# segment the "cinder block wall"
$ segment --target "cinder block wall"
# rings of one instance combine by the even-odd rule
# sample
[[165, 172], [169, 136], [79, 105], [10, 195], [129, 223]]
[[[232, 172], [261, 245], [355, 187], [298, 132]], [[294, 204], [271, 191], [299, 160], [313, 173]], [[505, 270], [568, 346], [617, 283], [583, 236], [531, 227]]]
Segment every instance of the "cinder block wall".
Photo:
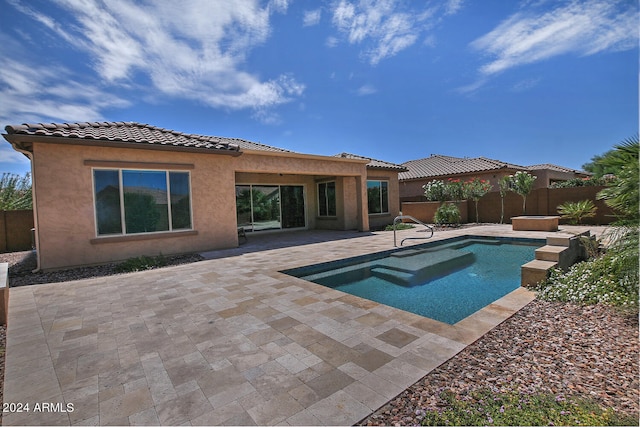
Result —
[[[562, 188], [555, 189], [543, 188], [533, 190], [526, 198], [526, 214], [522, 209], [522, 196], [509, 191], [504, 198], [504, 223], [511, 223], [511, 217], [523, 215], [558, 215], [557, 206], [566, 202], [575, 202], [583, 200], [592, 200], [597, 208], [596, 217], [584, 219], [582, 223], [592, 225], [606, 225], [616, 220], [614, 211], [601, 200], [596, 200], [597, 193], [605, 187], [597, 186]], [[479, 222], [494, 223], [499, 223], [501, 214], [501, 199], [499, 191], [494, 191], [481, 198], [478, 203]], [[437, 202], [415, 201], [403, 201], [401, 209], [404, 214], [413, 216], [422, 221], [432, 223], [435, 210], [438, 206]], [[466, 203], [466, 215], [464, 211], [464, 205], [460, 204], [462, 222], [476, 222], [475, 202], [469, 199]], [[568, 223], [561, 219], [560, 223]]]

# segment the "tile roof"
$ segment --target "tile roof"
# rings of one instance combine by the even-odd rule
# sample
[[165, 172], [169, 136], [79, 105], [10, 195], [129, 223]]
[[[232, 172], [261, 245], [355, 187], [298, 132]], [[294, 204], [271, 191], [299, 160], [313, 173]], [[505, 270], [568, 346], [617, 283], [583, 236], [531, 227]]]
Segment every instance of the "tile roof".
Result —
[[18, 135], [76, 139], [88, 141], [98, 141], [118, 143], [150, 144], [156, 146], [176, 147], [212, 150], [227, 152], [240, 152], [241, 146], [255, 144], [241, 139], [189, 134], [134, 122], [87, 122], [83, 123], [45, 123], [14, 125], [5, 126], [6, 133], [5, 138], [9, 140], [12, 135]]
[[483, 157], [471, 158], [462, 158], [439, 155], [431, 155], [430, 157], [406, 162], [401, 164], [409, 170], [399, 173], [399, 179], [403, 180], [442, 176], [446, 175], [470, 173], [502, 169], [517, 169], [522, 170], [526, 169], [525, 167]]
[[235, 140], [238, 145], [240, 149], [249, 150], [266, 151], [273, 152], [292, 153], [296, 153], [293, 151], [284, 149], [276, 147], [254, 142], [243, 140]]
[[553, 164], [540, 164], [536, 165], [532, 165], [527, 167], [528, 170], [550, 170], [562, 172], [573, 173], [585, 175], [593, 175], [590, 173], [585, 171], [572, 169], [557, 165]]
[[405, 166], [392, 163], [370, 158], [348, 153], [341, 153], [334, 156], [334, 157], [338, 157], [352, 159], [368, 160], [369, 162], [367, 165], [368, 168], [377, 169], [381, 169], [402, 171], [406, 171], [408, 170]]

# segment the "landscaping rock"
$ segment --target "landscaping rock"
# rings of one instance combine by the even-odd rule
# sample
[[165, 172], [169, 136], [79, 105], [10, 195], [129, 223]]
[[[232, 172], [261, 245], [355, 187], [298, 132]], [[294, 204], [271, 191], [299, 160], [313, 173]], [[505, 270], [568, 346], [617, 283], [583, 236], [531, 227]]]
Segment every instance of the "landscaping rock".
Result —
[[420, 424], [420, 410], [445, 406], [439, 395], [444, 390], [450, 390], [457, 395], [465, 395], [476, 389], [491, 388], [497, 391], [515, 389], [522, 393], [548, 392], [566, 397], [573, 396], [592, 397], [602, 405], [639, 417], [639, 348], [637, 316], [624, 315], [603, 305], [587, 306], [534, 300], [527, 306], [457, 355], [436, 369], [367, 418], [361, 421], [361, 425], [399, 425]]

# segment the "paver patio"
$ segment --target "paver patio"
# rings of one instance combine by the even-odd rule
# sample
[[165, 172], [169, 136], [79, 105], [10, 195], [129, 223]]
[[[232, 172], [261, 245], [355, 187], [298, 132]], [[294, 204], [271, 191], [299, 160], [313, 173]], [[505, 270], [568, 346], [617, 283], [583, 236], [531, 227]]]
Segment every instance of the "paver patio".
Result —
[[[123, 425], [255, 425], [353, 425], [530, 302], [534, 294], [521, 288], [452, 326], [285, 275], [278, 270], [391, 249], [394, 237], [388, 232], [372, 233], [311, 231], [269, 236], [249, 236], [249, 242], [236, 249], [207, 253], [208, 261], [143, 272], [62, 283], [11, 288], [4, 390], [4, 402], [29, 403], [29, 412], [4, 413], [3, 425], [26, 425], [114, 424]], [[495, 225], [435, 233], [433, 240], [467, 234], [545, 238], [550, 232], [513, 232], [510, 225]], [[36, 404], [54, 403], [53, 411], [36, 411]], [[399, 232], [399, 237], [423, 235], [416, 229]], [[562, 227], [566, 230], [596, 229], [595, 227]], [[73, 404], [73, 411], [62, 412], [66, 404]]]

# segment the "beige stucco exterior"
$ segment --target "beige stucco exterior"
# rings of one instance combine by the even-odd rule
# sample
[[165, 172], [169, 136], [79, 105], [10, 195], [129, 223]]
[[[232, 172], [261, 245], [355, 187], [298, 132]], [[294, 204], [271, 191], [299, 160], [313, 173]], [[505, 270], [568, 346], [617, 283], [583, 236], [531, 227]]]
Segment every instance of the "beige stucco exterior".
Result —
[[[235, 184], [290, 184], [304, 186], [306, 229], [355, 229], [366, 231], [371, 226], [379, 226], [391, 223], [399, 210], [397, 171], [368, 170], [367, 161], [282, 152], [244, 150], [238, 157], [204, 151], [199, 152], [75, 144], [33, 141], [31, 150], [35, 207], [36, 239], [40, 268], [45, 270], [118, 261], [143, 255], [170, 255], [234, 247], [238, 245]], [[94, 168], [152, 169], [186, 171], [190, 173], [192, 230], [184, 231], [103, 237], [97, 235], [92, 172]], [[368, 215], [366, 182], [368, 178], [389, 180], [389, 214]], [[337, 216], [328, 218], [319, 217], [317, 213], [317, 183], [331, 180], [336, 182]]]

